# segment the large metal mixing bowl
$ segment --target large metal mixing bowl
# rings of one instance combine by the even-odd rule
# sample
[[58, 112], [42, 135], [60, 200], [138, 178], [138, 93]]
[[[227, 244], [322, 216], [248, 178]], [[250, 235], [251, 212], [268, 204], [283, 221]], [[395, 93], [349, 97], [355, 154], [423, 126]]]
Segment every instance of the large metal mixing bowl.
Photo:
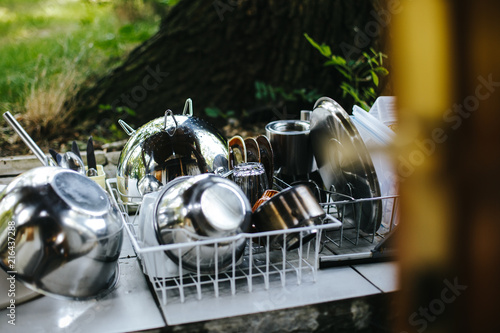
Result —
[[140, 202], [143, 195], [151, 191], [156, 190], [170, 181], [180, 176], [210, 173], [215, 171], [224, 172], [228, 170], [228, 149], [226, 140], [220, 132], [208, 123], [192, 115], [192, 103], [188, 98], [182, 115], [175, 115], [168, 109], [164, 117], [156, 118], [135, 131], [128, 127], [128, 132], [131, 136], [120, 155], [117, 171], [117, 183], [122, 199], [125, 203]]
[[[245, 195], [235, 183], [227, 179], [211, 174], [205, 174], [192, 177], [181, 177], [174, 180], [165, 186], [156, 201], [153, 216], [153, 221], [157, 237], [160, 244], [191, 244], [180, 248], [165, 251], [170, 258], [184, 267], [193, 271], [210, 274], [222, 271], [238, 260], [243, 253], [246, 243], [243, 237], [233, 241], [224, 241], [224, 237], [235, 236], [240, 233], [248, 231], [251, 219], [251, 208], [248, 200]], [[218, 242], [197, 245], [198, 241], [216, 239], [222, 239]]]
[[118, 209], [110, 203], [109, 197], [101, 187], [87, 177], [67, 169], [51, 167], [40, 167], [24, 173], [12, 181], [0, 194], [0, 267], [7, 272], [16, 272], [16, 278], [30, 288], [43, 294], [75, 299], [86, 299], [100, 296], [110, 291], [116, 283], [119, 275], [117, 262], [121, 248], [123, 235], [123, 226]]

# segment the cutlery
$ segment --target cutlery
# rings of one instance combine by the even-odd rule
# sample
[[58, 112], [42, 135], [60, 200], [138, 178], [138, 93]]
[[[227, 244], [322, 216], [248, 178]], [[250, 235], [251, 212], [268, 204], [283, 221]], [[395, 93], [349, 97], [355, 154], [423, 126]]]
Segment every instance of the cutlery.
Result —
[[49, 148], [49, 152], [52, 157], [54, 160], [55, 161], [56, 161], [58, 166], [60, 166], [61, 161], [62, 157], [61, 154], [57, 153], [54, 149]]
[[97, 170], [97, 168], [95, 156], [92, 137], [91, 135], [87, 143], [87, 162], [88, 166], [87, 175], [89, 177], [97, 176], [98, 175]]
[[71, 151], [75, 154], [81, 159], [82, 159], [81, 155], [80, 150], [75, 140], [74, 142], [73, 140], [72, 145]]
[[61, 167], [73, 170], [81, 174], [85, 175], [85, 167], [83, 162], [81, 158], [80, 158], [74, 153], [70, 151], [64, 153], [61, 157], [59, 164]]
[[8, 110], [3, 115], [4, 118], [14, 130], [21, 138], [24, 142], [34, 154], [38, 158], [42, 164], [46, 166], [50, 166], [52, 161], [48, 158], [40, 148], [33, 140], [12, 115]]

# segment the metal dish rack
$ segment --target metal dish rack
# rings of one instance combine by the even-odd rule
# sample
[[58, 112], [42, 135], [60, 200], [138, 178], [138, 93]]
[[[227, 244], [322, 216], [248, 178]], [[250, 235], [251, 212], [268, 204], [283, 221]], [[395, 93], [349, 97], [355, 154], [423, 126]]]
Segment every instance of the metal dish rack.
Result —
[[[390, 224], [391, 230], [395, 223], [395, 213], [397, 206], [397, 196], [355, 200], [351, 198], [335, 202], [331, 201], [333, 192], [323, 191], [328, 201], [321, 203], [327, 213], [334, 217], [330, 223], [293, 229], [258, 233], [246, 233], [231, 237], [198, 241], [194, 243], [165, 245], [144, 245], [138, 238], [138, 226], [137, 221], [142, 207], [140, 203], [123, 202], [117, 187], [116, 179], [107, 179], [107, 186], [113, 201], [120, 209], [126, 230], [145, 273], [163, 305], [173, 302], [185, 302], [199, 300], [204, 296], [217, 297], [242, 293], [251, 293], [258, 290], [266, 290], [277, 283], [284, 287], [288, 284], [314, 283], [316, 281], [320, 257], [369, 251], [376, 241], [380, 241], [384, 236], [375, 232], [368, 234], [362, 232], [354, 225], [342, 222], [341, 210], [348, 204], [354, 205], [367, 200], [391, 200], [393, 208]], [[201, 274], [199, 267], [196, 272], [184, 269], [181, 260], [175, 263], [163, 253], [167, 250], [180, 252], [183, 247], [194, 247], [198, 254], [202, 245], [216, 245], [220, 242], [235, 242], [244, 237], [247, 244], [242, 258], [237, 258], [233, 250], [233, 259], [230, 267], [223, 271], [216, 270], [214, 275]], [[276, 249], [266, 245], [273, 235], [283, 235], [283, 244], [285, 244], [287, 235], [291, 233], [310, 231], [316, 229], [317, 237], [308, 243], [302, 245], [302, 239], [297, 250], [287, 251], [283, 247]], [[289, 185], [276, 178], [279, 189]], [[165, 265], [175, 268], [169, 274], [165, 274]], [[217, 261], [217, 251], [213, 257]], [[133, 197], [129, 199], [141, 199]]]

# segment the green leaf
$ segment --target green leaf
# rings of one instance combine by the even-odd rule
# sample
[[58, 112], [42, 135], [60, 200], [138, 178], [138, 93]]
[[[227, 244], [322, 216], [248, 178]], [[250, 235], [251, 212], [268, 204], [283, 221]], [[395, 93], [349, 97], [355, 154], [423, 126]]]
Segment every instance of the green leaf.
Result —
[[206, 116], [213, 118], [217, 118], [221, 113], [220, 109], [216, 108], [212, 108], [208, 107], [204, 109]]
[[338, 71], [345, 77], [349, 80], [352, 81], [352, 75], [351, 75], [344, 70], [340, 68], [337, 68]]
[[361, 100], [360, 105], [365, 111], [369, 111], [370, 110], [370, 106], [364, 101], [362, 101]]
[[132, 116], [136, 116], [136, 112], [128, 107], [122, 106], [121, 107], [117, 107], [116, 110], [117, 111], [120, 113], [124, 112]]
[[378, 86], [379, 84], [379, 79], [376, 73], [374, 72], [376, 71], [371, 71], [372, 78], [375, 85]]
[[374, 70], [380, 74], [384, 76], [389, 74], [389, 72], [386, 68], [382, 67], [376, 67]]
[[309, 43], [319, 51], [320, 51], [321, 54], [326, 57], [330, 57], [332, 55], [330, 47], [324, 44], [319, 45], [319, 44], [314, 41], [307, 33], [304, 33], [305, 38], [309, 41]]
[[334, 60], [340, 65], [346, 66], [344, 65], [346, 65], [346, 61], [343, 57], [339, 56], [332, 55], [331, 57], [333, 61]]
[[259, 81], [255, 81], [255, 84], [254, 82], [256, 93], [255, 91], [255, 96], [257, 100], [261, 100], [264, 99], [266, 94], [265, 93], [263, 90], [265, 89], [265, 87], [264, 83]]

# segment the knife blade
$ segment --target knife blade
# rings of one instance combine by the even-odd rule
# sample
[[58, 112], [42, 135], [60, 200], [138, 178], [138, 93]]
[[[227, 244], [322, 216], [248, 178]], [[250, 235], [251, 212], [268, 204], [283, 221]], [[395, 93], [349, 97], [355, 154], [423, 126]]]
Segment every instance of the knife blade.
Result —
[[97, 168], [94, 150], [92, 137], [91, 135], [87, 143], [87, 158], [88, 170], [90, 171], [91, 169], [96, 170]]
[[73, 153], [74, 153], [81, 159], [82, 159], [81, 155], [80, 150], [75, 140], [74, 142], [73, 140], [72, 145], [72, 149], [71, 149]]
[[53, 149], [51, 148], [49, 148], [49, 152], [52, 157], [56, 162], [58, 166], [60, 166], [60, 162], [62, 158], [62, 156]]

